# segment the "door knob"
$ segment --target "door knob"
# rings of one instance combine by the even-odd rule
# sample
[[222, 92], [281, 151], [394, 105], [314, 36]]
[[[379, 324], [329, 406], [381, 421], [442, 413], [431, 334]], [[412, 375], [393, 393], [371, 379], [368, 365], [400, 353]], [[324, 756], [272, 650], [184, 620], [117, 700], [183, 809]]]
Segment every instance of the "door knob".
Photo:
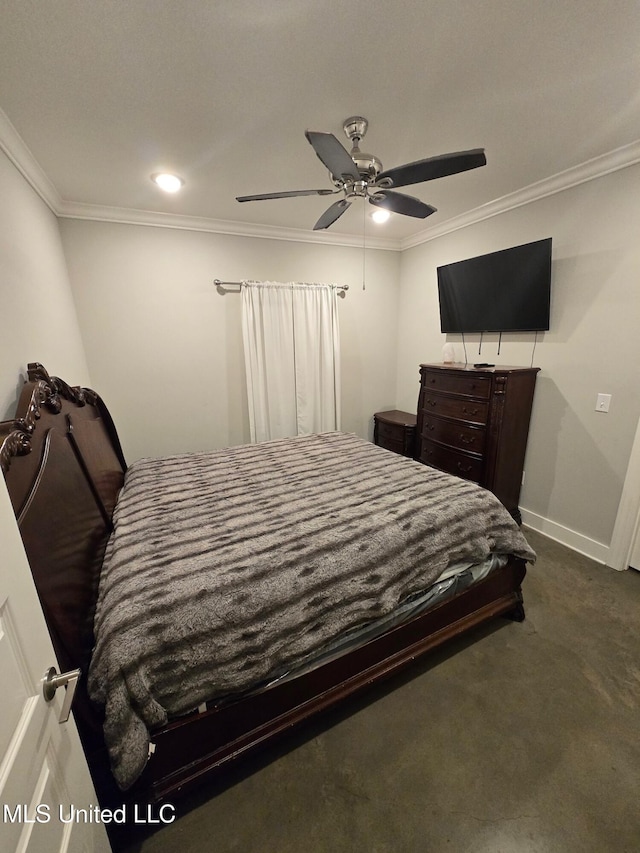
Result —
[[65, 688], [65, 696], [59, 720], [59, 723], [66, 723], [69, 717], [72, 703], [79, 678], [82, 670], [78, 669], [59, 674], [55, 667], [51, 667], [45, 674], [43, 682], [43, 695], [46, 702], [50, 702], [53, 698], [58, 688], [64, 686]]

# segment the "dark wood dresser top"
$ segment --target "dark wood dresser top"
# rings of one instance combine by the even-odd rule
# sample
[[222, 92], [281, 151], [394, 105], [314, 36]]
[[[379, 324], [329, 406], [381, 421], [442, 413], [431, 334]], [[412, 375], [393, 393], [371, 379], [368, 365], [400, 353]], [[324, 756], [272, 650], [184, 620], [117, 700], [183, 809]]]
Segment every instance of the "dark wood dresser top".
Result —
[[538, 373], [540, 371], [540, 367], [532, 367], [512, 366], [496, 364], [490, 367], [474, 367], [473, 363], [424, 363], [419, 365], [421, 368], [461, 371], [467, 371], [471, 373], [485, 372], [492, 373], [509, 373], [527, 371]]
[[398, 410], [388, 410], [390, 411], [378, 412], [373, 415], [377, 420], [392, 424], [396, 424], [404, 426], [416, 426], [417, 415]]

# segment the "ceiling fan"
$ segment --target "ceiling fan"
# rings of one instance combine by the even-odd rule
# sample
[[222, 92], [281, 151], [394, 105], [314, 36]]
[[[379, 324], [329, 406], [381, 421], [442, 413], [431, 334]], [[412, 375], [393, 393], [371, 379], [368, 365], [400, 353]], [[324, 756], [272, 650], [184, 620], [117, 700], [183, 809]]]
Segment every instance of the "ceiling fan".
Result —
[[297, 190], [242, 196], [236, 198], [241, 202], [315, 195], [326, 196], [342, 193], [343, 197], [331, 205], [316, 222], [313, 231], [329, 228], [351, 205], [351, 198], [366, 198], [372, 205], [400, 214], [422, 219], [436, 212], [435, 208], [410, 195], [396, 192], [395, 188], [432, 180], [486, 165], [485, 153], [482, 148], [440, 155], [410, 163], [383, 171], [382, 163], [377, 157], [360, 151], [359, 144], [365, 135], [368, 127], [368, 120], [360, 116], [354, 116], [344, 120], [343, 129], [352, 146], [350, 153], [332, 133], [306, 131], [305, 136], [314, 149], [318, 157], [328, 170], [335, 189], [319, 189]]

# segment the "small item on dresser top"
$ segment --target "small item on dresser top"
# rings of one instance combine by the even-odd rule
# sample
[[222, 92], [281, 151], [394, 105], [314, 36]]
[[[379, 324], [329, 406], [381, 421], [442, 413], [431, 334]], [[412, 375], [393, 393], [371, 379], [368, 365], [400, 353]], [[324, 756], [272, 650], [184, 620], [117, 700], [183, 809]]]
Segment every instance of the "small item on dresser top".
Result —
[[456, 362], [455, 353], [455, 349], [453, 343], [446, 343], [443, 347], [442, 353], [443, 363], [447, 364], [451, 363], [451, 364]]
[[474, 363], [474, 368], [488, 368], [495, 367], [495, 364], [489, 363]]

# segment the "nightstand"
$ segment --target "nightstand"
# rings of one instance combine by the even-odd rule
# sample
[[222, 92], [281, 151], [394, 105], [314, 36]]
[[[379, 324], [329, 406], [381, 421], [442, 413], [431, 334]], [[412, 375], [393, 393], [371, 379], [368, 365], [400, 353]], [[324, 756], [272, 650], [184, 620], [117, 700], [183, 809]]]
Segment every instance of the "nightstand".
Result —
[[397, 410], [374, 413], [374, 443], [384, 448], [395, 452], [401, 455], [413, 458], [415, 453], [416, 415]]

